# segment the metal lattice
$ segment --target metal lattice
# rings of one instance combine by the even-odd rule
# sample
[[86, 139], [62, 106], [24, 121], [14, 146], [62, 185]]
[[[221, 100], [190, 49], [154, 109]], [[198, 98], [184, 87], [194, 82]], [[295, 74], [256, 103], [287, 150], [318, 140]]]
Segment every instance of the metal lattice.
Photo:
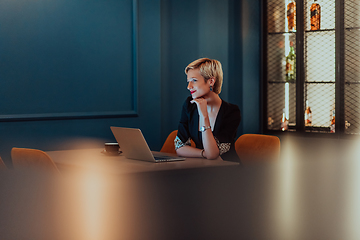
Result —
[[[297, 1], [287, 0], [267, 0], [267, 7], [267, 89], [267, 117], [269, 130], [281, 130], [282, 115], [286, 114], [290, 130], [295, 128], [296, 118], [296, 79], [292, 81], [285, 77], [286, 57], [289, 53], [290, 42], [296, 43], [296, 29], [290, 27], [292, 22], [287, 17], [292, 6], [296, 6], [296, 11], [303, 10], [304, 22], [304, 38], [303, 53], [295, 50], [295, 54], [301, 56], [303, 60], [303, 68], [300, 76], [305, 78], [299, 80], [304, 81], [303, 89], [304, 93], [303, 100], [303, 105], [305, 131], [322, 132], [335, 132], [335, 109], [344, 109], [345, 116], [338, 118], [345, 123], [345, 134], [360, 134], [360, 0], [344, 0], [344, 7], [336, 0], [308, 0], [300, 1], [305, 5], [297, 6]], [[344, 98], [339, 98], [341, 102], [335, 102], [335, 89], [341, 89], [344, 83]], [[344, 37], [341, 31], [335, 29], [344, 18]], [[311, 123], [305, 121], [309, 116], [309, 106], [311, 110]], [[337, 40], [344, 38], [344, 45]], [[338, 68], [339, 64], [344, 66], [344, 69]]]
[[[330, 128], [333, 110], [335, 110], [335, 24], [335, 0], [329, 0], [325, 1], [304, 1], [304, 25], [305, 31], [304, 38], [304, 64], [305, 70], [304, 103], [304, 113], [307, 107], [310, 107], [312, 114], [312, 123], [305, 127], [307, 131], [323, 132], [326, 128], [330, 133]], [[317, 5], [320, 13], [320, 28], [316, 30], [311, 30], [311, 9]]]
[[[312, 114], [312, 127], [320, 127], [322, 128], [331, 126], [330, 125], [332, 115], [332, 111], [335, 106], [335, 85], [327, 83], [306, 83], [306, 95], [309, 102], [309, 106], [311, 106]], [[313, 131], [316, 131], [316, 128], [313, 128]], [[321, 131], [324, 129], [319, 129], [317, 130]]]
[[345, 33], [345, 103], [344, 107], [345, 111], [345, 133], [350, 134], [360, 134], [360, 2], [357, 0], [345, 0], [345, 5], [344, 13]]
[[296, 43], [296, 35], [295, 31], [289, 31], [287, 15], [288, 11], [287, 6], [290, 2], [287, 0], [273, 0], [268, 2], [268, 17], [267, 22], [268, 26], [267, 53], [267, 77], [268, 81], [267, 88], [267, 101], [268, 109], [267, 113], [268, 129], [275, 130], [280, 130], [283, 112], [285, 112], [289, 127], [295, 127], [296, 117], [296, 86], [295, 82], [286, 82], [285, 74], [286, 64], [286, 57], [290, 50], [290, 42], [293, 42], [293, 46], [296, 54], [295, 41]]
[[281, 123], [283, 110], [285, 107], [285, 93], [289, 91], [289, 96], [291, 96], [289, 106], [289, 124], [290, 128], [295, 126], [296, 114], [296, 98], [295, 100], [296, 92], [296, 87], [294, 83], [283, 83], [281, 84], [276, 82], [274, 83], [268, 83], [268, 100], [267, 98], [268, 105], [268, 130], [281, 130]]

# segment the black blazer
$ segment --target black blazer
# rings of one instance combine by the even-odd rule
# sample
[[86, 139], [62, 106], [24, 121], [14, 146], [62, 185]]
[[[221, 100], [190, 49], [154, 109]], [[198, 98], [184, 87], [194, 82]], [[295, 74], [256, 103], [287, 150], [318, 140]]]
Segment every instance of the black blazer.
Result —
[[[212, 129], [213, 134], [218, 145], [222, 159], [228, 161], [240, 161], [236, 153], [234, 145], [238, 127], [240, 123], [241, 119], [241, 115], [238, 106], [227, 102], [223, 100], [222, 101], [220, 108], [215, 122], [214, 129]], [[199, 114], [197, 109], [197, 105], [190, 103], [193, 97], [189, 96], [183, 105], [180, 122], [178, 127], [177, 142], [179, 138], [184, 145], [190, 139], [192, 139], [196, 145], [196, 148], [203, 149], [202, 138], [202, 134], [199, 130]]]

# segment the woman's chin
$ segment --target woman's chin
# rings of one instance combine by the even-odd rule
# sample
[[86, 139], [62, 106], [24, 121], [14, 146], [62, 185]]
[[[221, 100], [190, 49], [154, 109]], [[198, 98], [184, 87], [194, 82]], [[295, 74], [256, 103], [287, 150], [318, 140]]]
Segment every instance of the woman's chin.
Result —
[[198, 98], [200, 96], [197, 94], [191, 94], [191, 97], [194, 99]]
[[193, 99], [201, 98], [205, 98], [208, 97], [208, 94], [204, 93], [205, 94], [193, 94], [191, 95]]
[[209, 94], [200, 94], [202, 95], [198, 94], [194, 94], [196, 95], [192, 95], [193, 100], [194, 99], [201, 98], [205, 98], [205, 99], [209, 97]]

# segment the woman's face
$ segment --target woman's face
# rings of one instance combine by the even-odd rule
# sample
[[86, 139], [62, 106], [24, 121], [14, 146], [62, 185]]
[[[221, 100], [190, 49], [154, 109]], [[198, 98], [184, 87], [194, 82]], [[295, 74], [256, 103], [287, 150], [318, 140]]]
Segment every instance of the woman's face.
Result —
[[188, 84], [187, 88], [190, 92], [192, 96], [193, 100], [194, 99], [201, 97], [202, 97], [210, 92], [210, 78], [206, 83], [203, 76], [201, 76], [199, 69], [190, 69], [187, 74], [187, 80]]

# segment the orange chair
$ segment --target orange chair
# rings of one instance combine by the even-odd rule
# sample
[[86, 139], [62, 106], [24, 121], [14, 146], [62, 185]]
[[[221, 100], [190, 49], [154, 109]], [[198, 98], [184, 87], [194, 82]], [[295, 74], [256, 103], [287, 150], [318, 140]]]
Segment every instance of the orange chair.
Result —
[[258, 163], [266, 161], [274, 161], [278, 159], [280, 154], [280, 140], [277, 136], [258, 134], [243, 134], [236, 140], [235, 144], [235, 148], [238, 155], [241, 161], [244, 165], [248, 165], [254, 163]]
[[59, 171], [57, 167], [51, 158], [44, 152], [40, 150], [35, 149], [23, 148], [17, 148], [13, 147], [11, 151], [11, 156], [14, 168], [15, 169], [26, 169], [40, 171], [44, 171], [54, 173], [59, 173]]
[[0, 170], [3, 170], [8, 168], [6, 166], [0, 156]]
[[[169, 134], [162, 147], [160, 151], [161, 152], [167, 153], [171, 153], [176, 154], [175, 145], [174, 146], [174, 141], [177, 135], [178, 130], [174, 130]], [[191, 140], [191, 146], [195, 147], [195, 143]]]

